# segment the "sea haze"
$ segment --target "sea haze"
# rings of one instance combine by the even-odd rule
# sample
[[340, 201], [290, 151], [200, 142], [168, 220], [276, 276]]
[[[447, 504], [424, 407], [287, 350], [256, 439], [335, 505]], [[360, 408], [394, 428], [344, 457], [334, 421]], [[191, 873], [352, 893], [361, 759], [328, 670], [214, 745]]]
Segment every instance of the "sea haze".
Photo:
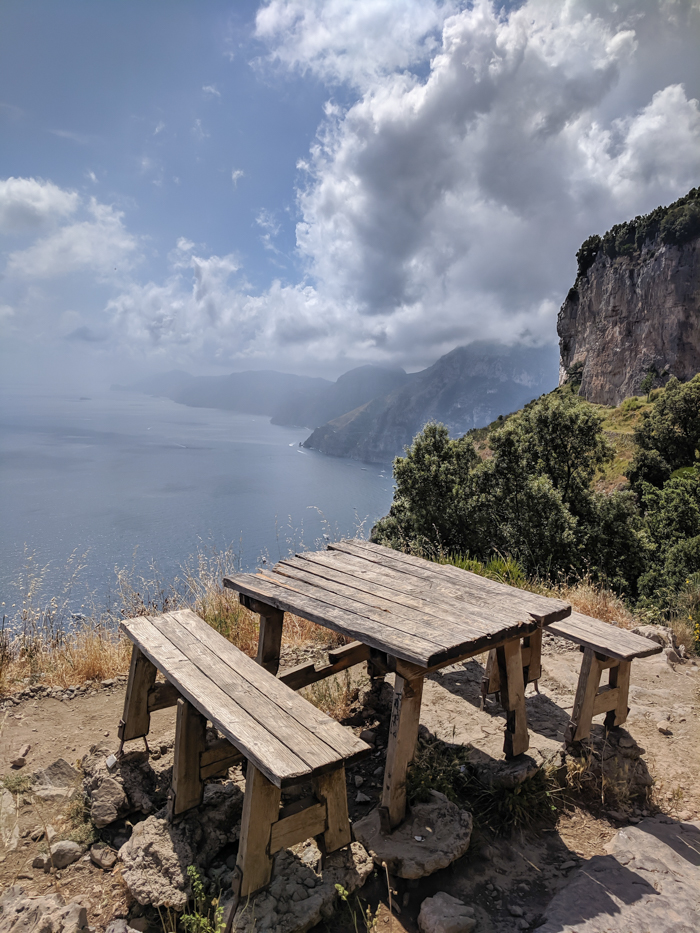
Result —
[[170, 582], [197, 550], [234, 548], [244, 569], [253, 569], [264, 555], [271, 564], [291, 551], [317, 546], [324, 533], [332, 537], [353, 535], [361, 522], [366, 530], [388, 510], [393, 492], [391, 468], [328, 457], [299, 447], [309, 430], [272, 425], [266, 417], [182, 406], [168, 399], [106, 393], [81, 399], [76, 396], [5, 393], [0, 404], [0, 594], [4, 612], [22, 600], [16, 585], [26, 568], [29, 553], [35, 566], [50, 564], [41, 597], [47, 599], [67, 581], [66, 565], [72, 553], [87, 554], [74, 599], [79, 604], [88, 586], [102, 604], [116, 584], [115, 567], [133, 567], [144, 574], [153, 560], [163, 581]]

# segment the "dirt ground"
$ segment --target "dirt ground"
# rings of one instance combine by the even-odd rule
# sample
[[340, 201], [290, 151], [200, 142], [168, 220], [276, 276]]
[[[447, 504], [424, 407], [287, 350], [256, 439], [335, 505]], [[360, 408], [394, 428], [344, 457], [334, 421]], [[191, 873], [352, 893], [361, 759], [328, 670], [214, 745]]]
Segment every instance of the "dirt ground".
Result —
[[[700, 761], [700, 669], [695, 661], [671, 666], [663, 654], [632, 663], [631, 712], [625, 728], [643, 749], [643, 758], [654, 782], [649, 801], [634, 801], [623, 811], [606, 800], [582, 799], [560, 810], [554, 824], [498, 836], [483, 828], [475, 830], [468, 854], [448, 868], [418, 882], [396, 882], [392, 897], [395, 914], [389, 915], [386, 877], [378, 872], [360, 894], [377, 917], [377, 930], [414, 933], [421, 900], [441, 890], [470, 902], [477, 910], [479, 933], [495, 933], [536, 928], [550, 900], [584, 858], [605, 853], [605, 847], [620, 826], [659, 809], [683, 820], [700, 817], [700, 787], [697, 778]], [[75, 765], [94, 743], [103, 742], [118, 749], [117, 729], [123, 706], [124, 680], [106, 686], [94, 685], [74, 699], [28, 699], [7, 707], [0, 715], [0, 776], [29, 774], [63, 758]], [[0, 852], [0, 891], [19, 881], [29, 894], [58, 889], [68, 901], [76, 897], [89, 907], [90, 922], [100, 931], [113, 917], [138, 915], [120, 878], [118, 867], [110, 874], [94, 866], [87, 855], [65, 870], [50, 875], [31, 867], [44, 842], [31, 838], [51, 824], [61, 837], [71, 829], [61, 818], [66, 806], [44, 802], [24, 791], [13, 795], [20, 836], [15, 849], [6, 844]], [[481, 665], [473, 659], [430, 676], [425, 688], [421, 721], [438, 739], [472, 745], [475, 760], [488, 767], [502, 761], [503, 713], [492, 699], [480, 710]], [[537, 762], [557, 756], [573, 701], [581, 654], [552, 639], [545, 644], [539, 695], [529, 686], [527, 694], [532, 756]], [[351, 818], [363, 817], [379, 800], [388, 722], [384, 712], [363, 709], [356, 717], [355, 729], [372, 728], [378, 734], [375, 754], [347, 776]], [[171, 709], [153, 714], [151, 736], [173, 735], [175, 712]], [[10, 764], [25, 744], [30, 746], [25, 767], [14, 772]], [[355, 924], [350, 914], [333, 925], [335, 930]]]

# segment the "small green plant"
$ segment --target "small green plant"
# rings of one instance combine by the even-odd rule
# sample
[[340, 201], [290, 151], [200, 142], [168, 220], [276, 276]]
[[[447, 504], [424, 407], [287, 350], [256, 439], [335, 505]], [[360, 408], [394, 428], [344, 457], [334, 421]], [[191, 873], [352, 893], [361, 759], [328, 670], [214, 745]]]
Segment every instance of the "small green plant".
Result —
[[224, 927], [223, 918], [224, 910], [216, 898], [208, 902], [204, 890], [203, 884], [198, 870], [193, 864], [186, 869], [192, 889], [192, 901], [189, 912], [182, 914], [180, 918], [181, 923], [187, 933], [222, 933]]
[[656, 372], [655, 369], [650, 369], [644, 377], [641, 383], [641, 391], [646, 397], [648, 403], [651, 399], [651, 393], [656, 376]]
[[31, 787], [31, 777], [27, 774], [16, 773], [3, 776], [0, 781], [7, 790], [14, 794], [30, 792]]
[[341, 884], [335, 883], [335, 889], [348, 914], [353, 926], [355, 933], [359, 933], [358, 916], [361, 921], [366, 933], [373, 933], [377, 927], [377, 918], [373, 913], [370, 905], [363, 906], [362, 900], [357, 895], [352, 900], [350, 894]]
[[468, 796], [472, 775], [468, 760], [469, 746], [452, 745], [437, 740], [426, 742], [420, 739], [414, 760], [409, 767], [406, 780], [406, 790], [409, 803], [422, 802], [429, 800], [431, 791], [437, 791], [445, 795], [451, 801], [457, 803], [465, 801]]
[[85, 798], [79, 794], [69, 803], [66, 813], [67, 818], [72, 828], [66, 838], [69, 840], [85, 846], [91, 845], [99, 839], [98, 834], [85, 803]]
[[180, 920], [187, 933], [220, 933], [223, 929], [223, 907], [219, 905], [218, 899], [214, 899], [208, 904], [200, 874], [198, 870], [193, 864], [187, 867], [187, 872], [192, 888], [192, 912], [182, 914]]

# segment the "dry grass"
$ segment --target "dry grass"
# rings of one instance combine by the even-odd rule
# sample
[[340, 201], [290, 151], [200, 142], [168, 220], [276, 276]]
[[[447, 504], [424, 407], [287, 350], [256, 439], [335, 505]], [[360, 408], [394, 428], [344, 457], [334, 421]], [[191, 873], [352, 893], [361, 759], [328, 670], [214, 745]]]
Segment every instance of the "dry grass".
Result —
[[623, 600], [612, 591], [594, 584], [588, 578], [573, 584], [560, 586], [550, 593], [571, 603], [573, 609], [581, 613], [616, 625], [621, 628], [632, 629], [638, 622], [626, 606]]
[[301, 691], [303, 697], [323, 712], [337, 720], [341, 720], [350, 715], [350, 709], [351, 705], [358, 695], [358, 687], [352, 683], [350, 671], [347, 670], [341, 674], [329, 677], [310, 686]]

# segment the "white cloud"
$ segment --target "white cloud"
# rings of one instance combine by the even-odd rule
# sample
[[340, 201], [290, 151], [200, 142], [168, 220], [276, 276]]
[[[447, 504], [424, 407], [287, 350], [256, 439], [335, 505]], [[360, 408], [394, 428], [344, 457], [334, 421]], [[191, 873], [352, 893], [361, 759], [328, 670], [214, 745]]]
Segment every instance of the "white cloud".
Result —
[[208, 85], [201, 88], [206, 97], [216, 97], [221, 98], [221, 92], [217, 89], [215, 85]]
[[310, 71], [326, 82], [347, 82], [365, 89], [380, 77], [393, 71], [406, 69], [426, 60], [439, 45], [439, 32], [446, 15], [458, 7], [456, 2], [429, 0], [271, 0], [256, 13], [256, 35], [270, 44], [269, 60], [303, 72]]
[[38, 239], [28, 248], [10, 253], [5, 271], [10, 278], [29, 279], [61, 277], [74, 272], [89, 272], [101, 279], [113, 279], [130, 267], [137, 247], [137, 239], [127, 231], [123, 224], [123, 214], [109, 205], [99, 203], [95, 198], [91, 198], [86, 208], [89, 219], [65, 225], [44, 237]]
[[239, 180], [244, 177], [244, 171], [240, 169], [233, 169], [231, 174], [232, 182], [236, 188]]
[[0, 232], [9, 235], [21, 235], [39, 232], [58, 221], [71, 215], [77, 210], [80, 199], [76, 192], [63, 189], [52, 183], [41, 179], [10, 177], [6, 179], [0, 179]]

